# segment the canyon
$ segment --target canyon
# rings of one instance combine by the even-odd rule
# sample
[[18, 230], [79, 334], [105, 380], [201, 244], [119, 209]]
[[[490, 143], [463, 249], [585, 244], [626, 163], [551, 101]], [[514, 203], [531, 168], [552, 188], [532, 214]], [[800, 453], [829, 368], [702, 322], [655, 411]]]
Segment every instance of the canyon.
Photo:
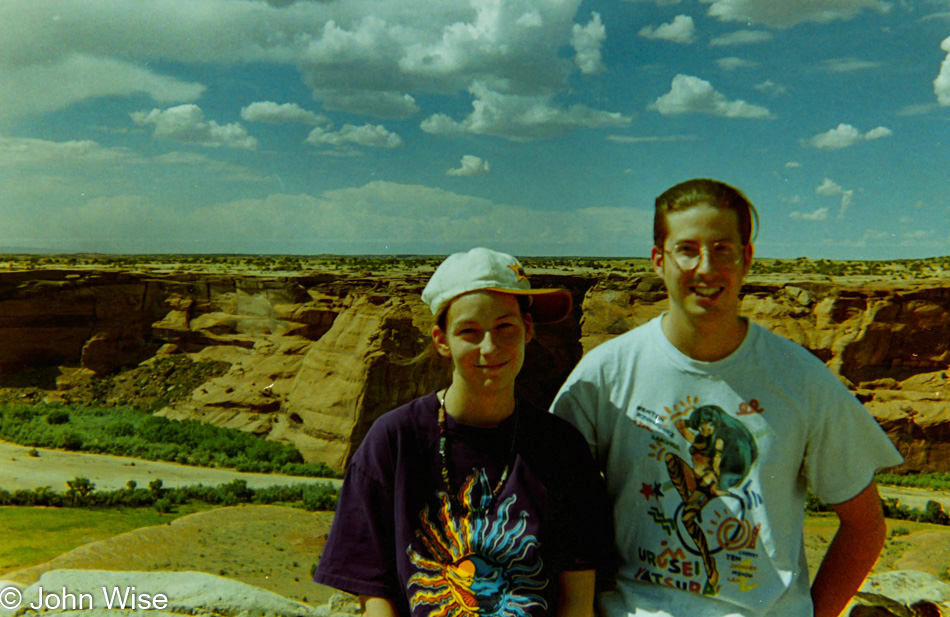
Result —
[[[428, 347], [431, 316], [418, 296], [439, 260], [381, 259], [346, 268], [324, 261], [284, 271], [267, 271], [221, 265], [205, 268], [78, 266], [10, 267], [0, 271], [0, 402], [147, 405], [169, 418], [194, 418], [294, 444], [307, 460], [342, 469], [374, 420], [387, 410], [447, 383], [447, 366], [421, 353]], [[743, 288], [742, 313], [807, 348], [831, 369], [870, 410], [907, 459], [897, 472], [950, 472], [950, 276], [833, 276], [791, 272], [750, 274]], [[538, 327], [519, 380], [518, 390], [541, 405], [547, 405], [572, 367], [589, 349], [658, 315], [668, 306], [663, 284], [642, 262], [606, 269], [564, 259], [561, 264], [526, 269], [533, 285], [566, 287], [574, 295], [574, 314], [563, 322]]]

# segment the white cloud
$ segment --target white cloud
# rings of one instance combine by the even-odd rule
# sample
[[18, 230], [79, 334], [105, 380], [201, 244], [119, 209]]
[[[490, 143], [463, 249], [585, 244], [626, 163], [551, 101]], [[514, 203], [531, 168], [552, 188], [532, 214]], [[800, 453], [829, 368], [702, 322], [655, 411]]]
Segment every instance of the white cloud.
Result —
[[759, 119], [772, 117], [770, 112], [764, 107], [747, 103], [741, 100], [730, 101], [722, 94], [716, 91], [710, 83], [697, 77], [679, 74], [672, 81], [670, 92], [660, 97], [648, 107], [664, 115], [674, 115], [688, 113], [700, 113], [733, 118], [750, 118]]
[[275, 124], [294, 123], [299, 123], [311, 125], [317, 125], [329, 121], [325, 116], [305, 109], [294, 103], [279, 104], [271, 101], [253, 102], [241, 110], [241, 118], [249, 122], [258, 122]]
[[909, 104], [899, 109], [895, 114], [899, 116], [915, 116], [928, 114], [937, 111], [940, 107], [940, 103], [927, 103], [923, 104]]
[[789, 214], [790, 218], [797, 220], [812, 221], [822, 221], [827, 220], [829, 213], [829, 208], [823, 207], [808, 213], [804, 213], [799, 211], [794, 211]]
[[724, 21], [738, 21], [775, 27], [784, 28], [803, 23], [826, 23], [837, 20], [850, 20], [866, 9], [887, 14], [892, 4], [878, 0], [699, 0], [711, 5], [707, 13]]
[[468, 177], [490, 173], [490, 164], [479, 157], [472, 155], [463, 155], [458, 168], [448, 170], [445, 175], [454, 176], [459, 176]]
[[783, 95], [787, 92], [787, 88], [783, 85], [775, 83], [770, 80], [765, 81], [753, 86], [755, 90], [777, 96]]
[[363, 186], [328, 191], [318, 195], [282, 194], [197, 205], [181, 211], [133, 192], [89, 199], [51, 215], [47, 211], [26, 209], [14, 214], [15, 225], [0, 229], [0, 246], [41, 246], [57, 250], [133, 253], [175, 252], [186, 253], [241, 253], [446, 254], [482, 245], [518, 255], [574, 255], [580, 246], [597, 255], [628, 255], [631, 244], [649, 245], [653, 217], [650, 209], [626, 207], [593, 207], [570, 211], [537, 210], [424, 186], [375, 181]]
[[[442, 0], [409, 3], [354, 0], [347, 2], [315, 2], [207, 0], [192, 3], [170, 0], [125, 3], [120, 0], [100, 0], [96, 2], [0, 2], [0, 73], [5, 77], [0, 100], [0, 114], [10, 115], [49, 111], [95, 97], [146, 94], [163, 106], [195, 102], [205, 86], [162, 75], [153, 67], [186, 64], [209, 66], [260, 63], [297, 69], [323, 109], [401, 120], [419, 113], [418, 95], [450, 95], [468, 90], [474, 83], [489, 83], [499, 92], [522, 96], [550, 96], [569, 92], [572, 72], [601, 70], [597, 57], [605, 37], [602, 20], [596, 15], [586, 24], [575, 24], [580, 0], [560, 0], [555, 2]], [[564, 56], [563, 50], [573, 44], [577, 52], [573, 57]]]
[[[60, 110], [73, 103], [95, 97], [122, 96], [144, 93], [157, 102], [174, 102], [193, 101], [206, 89], [203, 85], [161, 75], [121, 60], [72, 54], [66, 56], [26, 65], [9, 65], [0, 60], [0, 72], [3, 76], [3, 86], [0, 90], [0, 119]], [[4, 26], [0, 26], [1, 39]]]
[[575, 63], [583, 74], [595, 74], [603, 71], [604, 67], [602, 63], [601, 49], [606, 37], [606, 30], [598, 13], [593, 12], [591, 20], [585, 27], [575, 23], [572, 30], [571, 44], [575, 51]]
[[938, 75], [933, 81], [934, 90], [938, 103], [942, 106], [950, 106], [950, 36], [942, 41], [941, 46], [942, 50], [948, 52], [947, 56], [943, 61]]
[[114, 165], [122, 163], [140, 163], [144, 162], [140, 157], [122, 149], [104, 147], [96, 142], [87, 140], [55, 141], [27, 138], [13, 138], [0, 136], [0, 167], [29, 166], [67, 166], [72, 167], [92, 165]]
[[195, 143], [210, 147], [226, 147], [240, 149], [253, 149], [257, 147], [257, 139], [247, 134], [242, 126], [236, 123], [221, 125], [212, 120], [206, 120], [203, 112], [197, 105], [187, 104], [162, 110], [154, 109], [149, 112], [135, 112], [130, 116], [137, 125], [155, 125], [154, 137], [188, 143]]
[[757, 66], [757, 63], [745, 60], [741, 58], [732, 56], [734, 57], [726, 57], [717, 59], [716, 64], [724, 70], [731, 71], [742, 68], [749, 68]]
[[605, 139], [617, 143], [669, 143], [678, 142], [695, 141], [699, 138], [694, 135], [680, 135], [658, 136], [630, 136], [610, 135]]
[[887, 127], [879, 126], [867, 132], [863, 137], [867, 140], [873, 140], [878, 139], [889, 136], [894, 133], [889, 129]]
[[188, 152], [170, 152], [155, 157], [154, 161], [163, 165], [175, 165], [186, 166], [192, 169], [201, 168], [229, 181], [238, 181], [261, 182], [266, 179], [255, 170], [242, 166], [216, 160], [198, 153]]
[[694, 42], [695, 38], [695, 25], [692, 17], [685, 15], [677, 15], [671, 23], [655, 26], [651, 25], [643, 27], [638, 34], [643, 37], [655, 40], [662, 40], [682, 44], [690, 44]]
[[274, 245], [260, 247], [260, 252], [273, 252], [275, 246], [282, 252], [315, 253], [426, 253], [445, 254], [483, 245], [517, 255], [572, 255], [581, 246], [590, 246], [592, 254], [626, 254], [631, 242], [648, 243], [652, 227], [652, 214], [648, 209], [595, 207], [571, 211], [541, 211], [424, 186], [377, 181], [362, 186], [328, 191], [318, 196], [300, 195], [280, 195], [222, 204], [195, 214], [187, 223], [195, 229], [203, 229], [210, 236], [204, 239], [205, 250], [228, 252], [241, 245], [234, 238], [256, 238]]
[[339, 147], [351, 144], [372, 147], [392, 149], [403, 145], [402, 139], [395, 133], [389, 131], [381, 125], [372, 125], [368, 124], [361, 126], [346, 124], [338, 131], [334, 131], [330, 128], [317, 127], [311, 131], [306, 140], [307, 143], [316, 144], [326, 144]]
[[334, 3], [334, 10], [347, 18], [330, 19], [310, 36], [299, 64], [306, 80], [327, 109], [340, 108], [344, 103], [351, 112], [353, 103], [382, 92], [394, 96], [411, 92], [450, 93], [466, 90], [476, 83], [492, 83], [496, 89], [527, 95], [538, 95], [567, 90], [571, 61], [559, 53], [573, 41], [584, 47], [578, 61], [583, 70], [594, 70], [597, 64], [593, 54], [600, 36], [599, 18], [595, 18], [575, 37], [574, 20], [580, 0], [536, 3], [521, 1], [472, 3], [467, 0], [447, 0], [410, 5], [403, 3], [364, 3], [362, 17], [358, 9], [342, 10]]
[[785, 167], [790, 169], [801, 168], [801, 163], [796, 161], [790, 161], [785, 164]]
[[456, 121], [444, 114], [434, 114], [421, 123], [422, 131], [437, 134], [475, 134], [492, 135], [516, 141], [526, 141], [560, 136], [582, 128], [598, 128], [626, 126], [631, 119], [620, 114], [594, 110], [583, 105], [575, 105], [565, 108], [554, 106], [551, 96], [524, 96], [503, 94], [494, 91], [482, 84], [475, 84], [470, 90], [474, 97], [472, 113], [461, 121]]
[[854, 191], [853, 189], [846, 190], [829, 178], [825, 178], [822, 183], [816, 189], [816, 193], [823, 196], [836, 197], [840, 197], [840, 202], [838, 218], [844, 218], [847, 211], [853, 203]]
[[836, 128], [814, 136], [806, 140], [806, 144], [818, 149], [835, 150], [849, 147], [866, 140], [872, 140], [890, 136], [893, 132], [886, 127], [880, 126], [873, 129], [864, 134], [850, 124], [841, 123]]
[[822, 68], [828, 72], [841, 73], [875, 69], [880, 67], [882, 63], [852, 58], [838, 58], [834, 59], [827, 59], [822, 64]]
[[411, 95], [398, 92], [376, 92], [365, 90], [353, 90], [340, 87], [335, 89], [323, 89], [315, 90], [315, 96], [322, 101], [325, 109], [390, 119], [404, 119], [412, 116], [419, 112], [419, 108], [415, 100]]
[[712, 38], [709, 43], [710, 47], [744, 45], [761, 43], [769, 41], [774, 38], [771, 32], [758, 30], [741, 30]]

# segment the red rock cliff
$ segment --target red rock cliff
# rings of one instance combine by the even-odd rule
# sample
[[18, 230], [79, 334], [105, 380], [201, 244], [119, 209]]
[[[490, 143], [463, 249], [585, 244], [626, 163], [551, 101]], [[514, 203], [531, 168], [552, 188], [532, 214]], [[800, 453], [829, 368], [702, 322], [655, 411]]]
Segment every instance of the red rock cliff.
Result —
[[[429, 314], [418, 297], [430, 271], [377, 275], [320, 274], [288, 276], [205, 274], [155, 274], [107, 271], [38, 270], [0, 273], [0, 377], [44, 367], [81, 368], [85, 374], [108, 375], [158, 355], [185, 354], [195, 360], [218, 360], [230, 367], [160, 413], [175, 417], [192, 417], [295, 443], [307, 459], [342, 468], [372, 422], [383, 412], [446, 383], [446, 368], [433, 362], [407, 363], [428, 345]], [[825, 362], [872, 411], [907, 458], [907, 471], [950, 471], [950, 283], [943, 281], [845, 283], [788, 275], [784, 278], [751, 277], [744, 289], [743, 313], [806, 347]], [[651, 274], [608, 276], [533, 275], [535, 285], [568, 287], [575, 295], [575, 315], [561, 324], [538, 327], [518, 387], [543, 406], [551, 400], [566, 375], [585, 351], [658, 315], [667, 306], [661, 280]]]

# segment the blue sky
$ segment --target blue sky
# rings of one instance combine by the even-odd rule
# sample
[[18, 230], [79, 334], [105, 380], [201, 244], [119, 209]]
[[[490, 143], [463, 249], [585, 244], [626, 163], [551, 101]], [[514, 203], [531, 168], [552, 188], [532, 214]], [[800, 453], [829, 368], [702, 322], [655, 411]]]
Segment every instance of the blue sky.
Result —
[[123, 253], [443, 254], [482, 245], [522, 255], [647, 256], [650, 248], [653, 198], [679, 180], [714, 177], [743, 189], [761, 213], [757, 255], [778, 258], [888, 259], [950, 256], [950, 0], [399, 0], [3, 0], [0, 17], [0, 247]]

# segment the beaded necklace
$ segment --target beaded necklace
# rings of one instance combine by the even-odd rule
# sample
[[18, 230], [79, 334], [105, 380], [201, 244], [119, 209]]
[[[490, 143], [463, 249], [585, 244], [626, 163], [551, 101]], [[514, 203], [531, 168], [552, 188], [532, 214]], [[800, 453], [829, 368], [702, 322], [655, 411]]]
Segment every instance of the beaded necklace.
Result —
[[[441, 462], [441, 472], [444, 488], [452, 504], [460, 509], [460, 505], [457, 501], [457, 495], [452, 489], [448, 467], [448, 436], [445, 404], [446, 392], [441, 399], [438, 418], [439, 426], [439, 451]], [[514, 426], [512, 432], [511, 442], [505, 466], [499, 479], [492, 492], [491, 498], [483, 508], [472, 509], [473, 512], [480, 512], [490, 509], [496, 498], [504, 486], [509, 476], [510, 465], [513, 458], [519, 418], [517, 398], [515, 399], [514, 418]]]

